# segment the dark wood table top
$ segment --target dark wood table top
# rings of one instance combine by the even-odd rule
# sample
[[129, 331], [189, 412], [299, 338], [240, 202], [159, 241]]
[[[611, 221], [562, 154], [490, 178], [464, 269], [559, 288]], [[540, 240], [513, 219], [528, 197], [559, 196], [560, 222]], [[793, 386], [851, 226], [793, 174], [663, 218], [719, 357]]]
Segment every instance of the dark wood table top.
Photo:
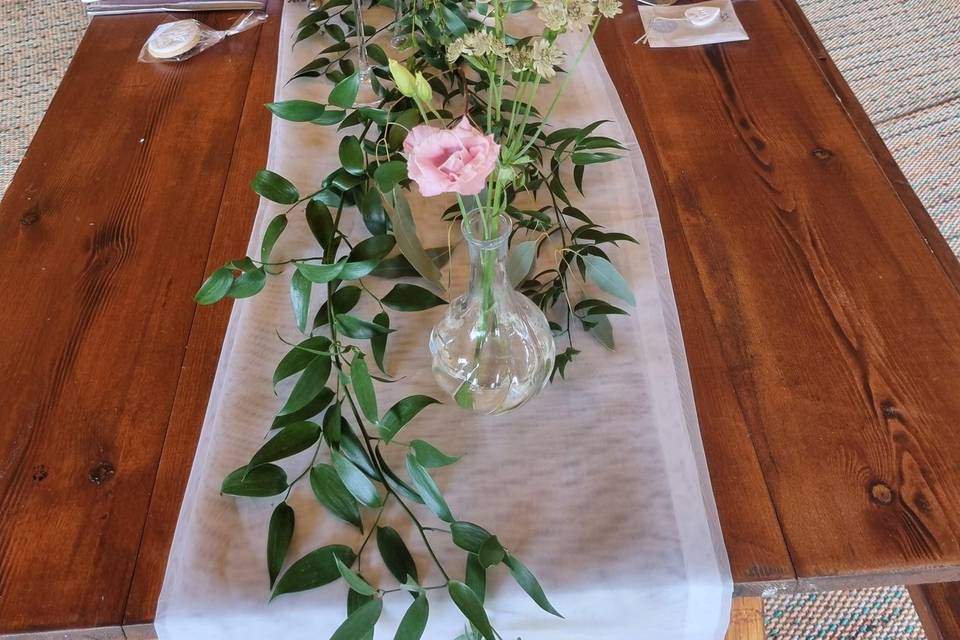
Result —
[[[764, 0], [736, 3], [751, 41], [690, 49], [652, 50], [631, 44], [642, 32], [634, 4], [599, 33], [599, 45], [641, 143], [657, 197], [711, 477], [737, 588], [742, 592], [960, 579], [960, 267], [792, 0]], [[162, 16], [95, 18], [0, 208], [0, 268], [4, 274], [4, 332], [0, 333], [0, 388], [5, 389], [0, 431], [0, 632], [127, 625], [152, 620], [168, 551], [229, 313], [228, 304], [197, 310], [190, 297], [207, 272], [245, 249], [257, 203], [246, 184], [265, 160], [270, 120], [262, 106], [273, 94], [281, 0], [270, 0], [271, 20], [181, 65], [136, 64], [138, 48]], [[232, 15], [208, 15], [209, 24], [226, 23]]]

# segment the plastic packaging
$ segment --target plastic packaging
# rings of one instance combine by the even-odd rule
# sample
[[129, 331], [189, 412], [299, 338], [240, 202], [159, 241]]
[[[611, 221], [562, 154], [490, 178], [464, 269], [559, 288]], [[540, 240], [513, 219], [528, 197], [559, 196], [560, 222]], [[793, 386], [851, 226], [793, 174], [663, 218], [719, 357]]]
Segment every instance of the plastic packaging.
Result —
[[188, 59], [215, 45], [227, 37], [247, 30], [265, 21], [268, 16], [264, 11], [251, 11], [244, 14], [226, 30], [216, 30], [194, 19], [171, 20], [158, 25], [144, 44], [138, 57], [138, 61], [148, 63], [171, 62], [180, 62]]

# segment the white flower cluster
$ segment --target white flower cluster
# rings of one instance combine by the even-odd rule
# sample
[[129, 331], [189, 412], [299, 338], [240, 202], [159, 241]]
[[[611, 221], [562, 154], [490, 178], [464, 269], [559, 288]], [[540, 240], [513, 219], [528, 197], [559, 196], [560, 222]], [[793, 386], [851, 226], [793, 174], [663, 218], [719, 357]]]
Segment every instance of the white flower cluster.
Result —
[[447, 60], [452, 63], [462, 56], [469, 56], [481, 58], [489, 56], [504, 58], [509, 54], [509, 47], [491, 31], [480, 30], [468, 33], [452, 42], [447, 48]]
[[566, 31], [579, 31], [590, 28], [598, 12], [604, 17], [611, 18], [622, 12], [620, 0], [535, 0], [539, 10], [539, 17], [548, 30], [559, 33]]
[[508, 57], [510, 63], [515, 71], [520, 72], [531, 70], [547, 80], [557, 75], [555, 67], [562, 64], [565, 54], [559, 46], [542, 38], [537, 38], [525, 46], [512, 48]]

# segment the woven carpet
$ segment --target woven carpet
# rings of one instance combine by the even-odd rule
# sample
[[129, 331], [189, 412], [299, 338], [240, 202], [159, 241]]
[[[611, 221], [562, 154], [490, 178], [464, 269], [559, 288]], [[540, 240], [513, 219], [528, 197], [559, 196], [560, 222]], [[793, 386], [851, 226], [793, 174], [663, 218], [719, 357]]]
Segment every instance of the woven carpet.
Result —
[[[956, 252], [960, 251], [960, 2], [952, 0], [798, 0], [939, 228]], [[78, 0], [2, 0], [4, 7], [0, 21], [0, 194], [6, 188], [29, 142], [87, 24]], [[765, 602], [768, 637], [779, 640], [921, 640], [925, 637], [906, 591], [902, 587], [773, 597]]]

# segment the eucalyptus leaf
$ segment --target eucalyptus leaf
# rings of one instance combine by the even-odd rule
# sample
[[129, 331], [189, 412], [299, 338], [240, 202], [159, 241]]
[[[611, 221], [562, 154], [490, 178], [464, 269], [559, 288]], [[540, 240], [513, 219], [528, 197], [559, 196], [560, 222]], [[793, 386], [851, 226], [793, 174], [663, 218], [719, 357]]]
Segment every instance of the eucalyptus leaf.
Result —
[[270, 585], [272, 588], [282, 567], [285, 558], [293, 535], [295, 524], [295, 512], [286, 502], [281, 502], [275, 508], [271, 516], [268, 528], [267, 547], [267, 562]]
[[282, 204], [290, 205], [294, 204], [300, 199], [299, 192], [295, 186], [288, 180], [280, 175], [268, 170], [259, 170], [251, 182], [251, 188], [257, 193], [268, 200]]
[[417, 594], [415, 599], [406, 612], [401, 620], [393, 640], [421, 640], [426, 627], [429, 613], [429, 604], [425, 593], [422, 592]]
[[303, 591], [319, 587], [331, 583], [341, 577], [336, 565], [335, 558], [347, 565], [352, 565], [355, 559], [355, 555], [352, 549], [344, 545], [329, 545], [310, 552], [294, 562], [278, 580], [271, 596], [271, 600], [276, 597], [283, 594]]
[[448, 591], [451, 598], [467, 619], [479, 632], [485, 640], [497, 640], [482, 603], [472, 589], [462, 582], [451, 580], [448, 584]]
[[362, 595], [373, 596], [377, 593], [377, 589], [373, 587], [362, 578], [347, 567], [336, 557], [334, 559], [338, 570], [351, 589]]
[[515, 580], [520, 586], [531, 598], [534, 602], [544, 610], [558, 617], [563, 617], [550, 603], [536, 578], [515, 556], [507, 552], [504, 557], [503, 561], [508, 567]]
[[221, 487], [221, 494], [249, 497], [267, 497], [279, 494], [287, 489], [287, 476], [283, 469], [273, 464], [264, 464], [248, 471], [246, 466], [238, 468], [229, 474], [223, 481]]
[[419, 576], [415, 562], [400, 534], [394, 529], [387, 526], [377, 528], [377, 545], [382, 559], [393, 576], [401, 583], [405, 582], [410, 578], [415, 582], [419, 582]]
[[604, 291], [619, 298], [632, 306], [636, 304], [635, 298], [627, 282], [610, 262], [598, 256], [586, 254], [582, 256], [586, 266], [586, 276]]
[[334, 516], [362, 530], [362, 523], [360, 511], [356, 501], [344, 485], [333, 466], [325, 463], [318, 463], [312, 468], [310, 474], [310, 485], [317, 500]]
[[446, 522], [451, 523], [455, 520], [437, 485], [424, 467], [417, 462], [415, 454], [409, 451], [405, 459], [407, 471], [414, 486], [423, 499], [425, 504], [437, 517]]
[[448, 456], [429, 443], [423, 440], [414, 440], [410, 442], [410, 447], [414, 452], [419, 463], [425, 467], [430, 468], [437, 468], [453, 464], [458, 461], [461, 457]]
[[379, 436], [388, 444], [403, 427], [423, 409], [432, 404], [439, 404], [438, 400], [425, 395], [413, 395], [402, 399], [395, 404], [385, 413], [378, 426]]

